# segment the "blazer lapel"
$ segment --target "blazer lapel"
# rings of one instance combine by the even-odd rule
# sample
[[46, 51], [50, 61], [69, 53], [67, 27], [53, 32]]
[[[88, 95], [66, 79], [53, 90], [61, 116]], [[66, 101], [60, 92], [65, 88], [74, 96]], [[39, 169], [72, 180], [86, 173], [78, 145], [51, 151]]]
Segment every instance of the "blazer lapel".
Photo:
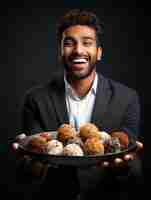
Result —
[[69, 123], [69, 120], [67, 110], [65, 98], [65, 86], [63, 76], [58, 76], [57, 79], [55, 79], [52, 85], [53, 89], [51, 93], [52, 98], [54, 105], [57, 117], [60, 124], [60, 125], [64, 123]]
[[109, 102], [111, 96], [109, 87], [107, 79], [106, 79], [101, 75], [99, 73], [98, 80], [98, 84], [96, 98], [94, 108], [92, 114], [92, 120], [91, 118], [92, 123], [96, 124], [99, 128], [103, 127], [103, 121], [105, 113], [107, 109], [107, 104], [108, 106]]

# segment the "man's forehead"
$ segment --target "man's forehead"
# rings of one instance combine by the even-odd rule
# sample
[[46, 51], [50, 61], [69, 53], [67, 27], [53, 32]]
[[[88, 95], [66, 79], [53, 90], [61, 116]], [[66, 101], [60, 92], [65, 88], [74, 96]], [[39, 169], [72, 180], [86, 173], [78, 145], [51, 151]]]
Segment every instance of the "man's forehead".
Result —
[[66, 29], [65, 30], [63, 33], [63, 38], [68, 37], [75, 37], [90, 38], [95, 39], [96, 37], [96, 33], [95, 29], [94, 29], [91, 27], [84, 25], [76, 25], [72, 26]]

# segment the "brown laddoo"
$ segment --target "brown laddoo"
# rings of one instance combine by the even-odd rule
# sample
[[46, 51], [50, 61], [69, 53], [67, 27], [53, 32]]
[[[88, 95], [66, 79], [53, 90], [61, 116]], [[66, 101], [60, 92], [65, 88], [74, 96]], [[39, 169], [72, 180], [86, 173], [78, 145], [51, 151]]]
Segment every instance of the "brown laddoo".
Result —
[[97, 126], [92, 123], [87, 123], [83, 125], [80, 127], [80, 129], [79, 134], [83, 141], [87, 140], [86, 139], [95, 137], [100, 139], [100, 137], [101, 137], [99, 133], [98, 134], [99, 130]]
[[111, 135], [112, 138], [118, 138], [122, 148], [127, 148], [129, 143], [129, 139], [128, 134], [122, 131], [114, 131], [116, 132], [112, 132]]
[[68, 124], [64, 124], [60, 126], [57, 131], [58, 131], [58, 136], [57, 136], [59, 141], [63, 142], [64, 144], [67, 140], [72, 139], [77, 135], [76, 131], [72, 125]]
[[84, 146], [85, 153], [89, 155], [99, 155], [97, 154], [102, 155], [104, 154], [104, 146], [99, 139], [94, 137], [95, 138], [89, 138], [85, 141]]

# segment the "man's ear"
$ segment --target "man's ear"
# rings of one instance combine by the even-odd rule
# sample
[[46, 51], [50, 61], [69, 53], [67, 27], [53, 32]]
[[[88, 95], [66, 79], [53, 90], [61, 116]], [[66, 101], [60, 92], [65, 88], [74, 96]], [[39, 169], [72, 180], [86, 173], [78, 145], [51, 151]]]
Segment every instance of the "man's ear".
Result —
[[98, 61], [101, 60], [102, 55], [102, 51], [103, 51], [101, 47], [98, 47], [97, 55], [97, 59]]

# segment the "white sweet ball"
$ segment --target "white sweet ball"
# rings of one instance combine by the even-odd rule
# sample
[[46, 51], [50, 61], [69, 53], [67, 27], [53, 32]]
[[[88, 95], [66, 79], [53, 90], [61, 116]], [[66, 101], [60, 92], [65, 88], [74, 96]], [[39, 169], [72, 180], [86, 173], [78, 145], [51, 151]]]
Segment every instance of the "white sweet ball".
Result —
[[63, 155], [72, 156], [83, 156], [84, 154], [84, 153], [81, 147], [78, 145], [74, 143], [73, 144], [69, 144], [64, 147], [63, 151]]
[[48, 154], [53, 155], [61, 155], [63, 151], [63, 146], [62, 142], [59, 141], [54, 139], [54, 140], [49, 141], [47, 144], [47, 148]]
[[102, 142], [105, 143], [111, 139], [111, 137], [108, 133], [104, 131], [101, 131], [99, 132]]

